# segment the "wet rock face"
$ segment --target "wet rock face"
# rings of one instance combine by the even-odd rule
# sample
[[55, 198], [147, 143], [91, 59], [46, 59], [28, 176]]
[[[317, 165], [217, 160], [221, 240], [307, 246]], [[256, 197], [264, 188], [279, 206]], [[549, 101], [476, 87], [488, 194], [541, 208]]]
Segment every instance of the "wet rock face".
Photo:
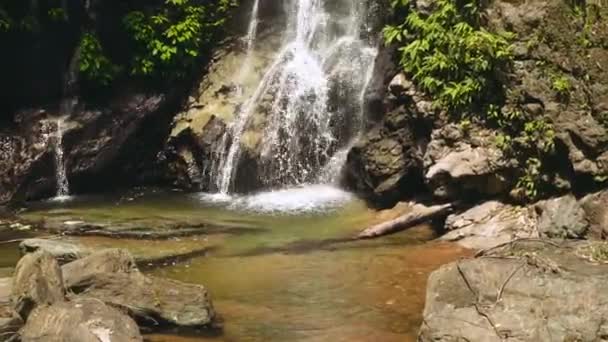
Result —
[[[389, 86], [380, 91], [378, 84], [387, 77], [382, 73], [371, 80], [372, 91], [368, 90], [366, 105], [371, 126], [350, 151], [343, 172], [343, 185], [353, 190], [377, 205], [389, 208], [405, 195], [415, 193], [420, 189], [424, 150], [428, 142], [428, 130], [424, 118], [432, 112], [420, 112], [414, 99], [422, 100], [423, 96], [402, 73], [391, 79]], [[377, 60], [376, 72], [391, 70], [390, 62], [384, 55], [387, 51], [382, 51]], [[376, 116], [381, 107], [391, 110], [384, 115]], [[379, 95], [386, 96], [380, 104]], [[390, 64], [383, 68], [383, 64]]]
[[396, 201], [401, 193], [408, 192], [407, 186], [416, 176], [419, 167], [416, 148], [411, 134], [405, 129], [393, 133], [391, 137], [385, 137], [389, 133], [385, 131], [381, 127], [377, 127], [353, 147], [348, 156], [344, 180], [347, 186], [362, 194], [372, 201], [388, 205]]
[[122, 342], [139, 342], [143, 341], [137, 325], [131, 318], [120, 311], [97, 300], [91, 299], [76, 299], [69, 302], [61, 302], [48, 307], [42, 307], [35, 309], [29, 317], [26, 324], [20, 334], [21, 342], [97, 342], [103, 341]]
[[[149, 94], [132, 89], [121, 89], [106, 103], [96, 109], [82, 102], [63, 124], [64, 132], [62, 142], [66, 172], [72, 192], [82, 192], [101, 189], [122, 184], [134, 184], [160, 180], [160, 163], [156, 155], [161, 148], [168, 131], [168, 124], [180, 96], [178, 92]], [[57, 116], [69, 113], [59, 113], [53, 108], [25, 110], [18, 113], [15, 118], [16, 126], [0, 133], [0, 143], [3, 147], [0, 156], [0, 205], [15, 201], [54, 196], [56, 189], [56, 176], [55, 149], [57, 138]]]
[[606, 244], [582, 243], [564, 243], [549, 240], [542, 242], [519, 242], [491, 251], [480, 257], [461, 261], [444, 266], [432, 274], [429, 280], [424, 318], [418, 341], [597, 341], [604, 340], [608, 330], [608, 308], [606, 298], [608, 293], [607, 264], [596, 262], [594, 255]]
[[7, 203], [12, 200], [26, 198], [31, 191], [45, 191], [39, 190], [52, 186], [44, 176], [52, 168], [53, 158], [49, 144], [49, 135], [53, 128], [50, 124], [44, 121], [45, 113], [38, 111], [33, 111], [31, 117], [34, 122], [22, 125], [16, 130], [6, 130], [0, 131], [0, 205]]

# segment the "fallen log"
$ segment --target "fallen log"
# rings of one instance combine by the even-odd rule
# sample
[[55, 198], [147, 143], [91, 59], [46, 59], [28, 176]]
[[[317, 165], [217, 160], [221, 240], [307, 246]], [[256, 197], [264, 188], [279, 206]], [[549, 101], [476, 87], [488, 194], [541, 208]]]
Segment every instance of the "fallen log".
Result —
[[359, 233], [356, 237], [356, 239], [369, 239], [396, 233], [423, 223], [436, 219], [445, 217], [452, 213], [455, 206], [454, 202], [449, 204], [436, 205], [428, 207], [421, 204], [414, 204], [411, 211], [395, 219], [369, 227]]

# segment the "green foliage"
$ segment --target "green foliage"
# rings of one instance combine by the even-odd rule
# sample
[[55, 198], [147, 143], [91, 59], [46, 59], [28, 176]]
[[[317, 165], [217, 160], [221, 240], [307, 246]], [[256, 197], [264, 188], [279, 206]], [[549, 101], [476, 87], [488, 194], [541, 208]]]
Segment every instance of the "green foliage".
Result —
[[[483, 102], [492, 96], [490, 92], [497, 72], [510, 63], [512, 57], [508, 34], [492, 34], [479, 25], [479, 8], [475, 0], [438, 0], [434, 3], [435, 9], [427, 16], [413, 9], [409, 9], [409, 13], [401, 24], [387, 26], [384, 30], [384, 36], [387, 43], [405, 43], [399, 50], [401, 55], [400, 63], [404, 70], [409, 73], [422, 89], [434, 97], [437, 105], [453, 111], [470, 111], [474, 105]], [[393, 0], [392, 5], [397, 8], [409, 6], [409, 1]]]
[[519, 180], [516, 185], [516, 189], [521, 191], [526, 199], [532, 200], [536, 199], [539, 195], [544, 182], [542, 177], [543, 165], [542, 160], [544, 156], [553, 153], [555, 148], [555, 133], [551, 125], [545, 121], [543, 117], [534, 117], [519, 109], [509, 110], [505, 109], [501, 110], [496, 107], [492, 106], [488, 113], [489, 118], [498, 126], [499, 130], [496, 139], [496, 146], [501, 149], [506, 156], [514, 158], [526, 166], [521, 169]]
[[116, 66], [104, 55], [102, 46], [97, 37], [92, 33], [85, 33], [82, 37], [79, 48], [80, 57], [79, 62], [79, 70], [86, 80], [102, 85], [109, 85], [118, 72], [118, 67]]
[[143, 11], [133, 11], [127, 14], [123, 20], [124, 25], [131, 36], [135, 47], [135, 53], [130, 70], [132, 75], [147, 76], [155, 74], [180, 77], [185, 75], [192, 68], [199, 56], [202, 47], [210, 43], [217, 31], [224, 23], [229, 9], [237, 4], [234, 0], [219, 0], [207, 2], [200, 4], [192, 0], [165, 0], [165, 5], [150, 14]]
[[532, 200], [537, 198], [539, 194], [539, 185], [541, 182], [542, 172], [541, 174], [542, 163], [539, 159], [535, 158], [531, 158], [526, 161], [524, 174], [519, 179], [517, 183], [516, 188], [522, 190], [525, 197]]
[[67, 21], [68, 19], [67, 14], [63, 8], [56, 7], [48, 10], [48, 15], [51, 20], [57, 22]]
[[552, 78], [552, 82], [551, 86], [552, 88], [560, 99], [568, 99], [572, 89], [572, 85], [570, 81], [566, 76], [562, 75], [554, 75]]
[[9, 14], [6, 9], [5, 10], [1, 4], [0, 6], [0, 33], [8, 31], [11, 28], [12, 24], [12, 20]]
[[[433, 98], [436, 107], [447, 109], [452, 118], [459, 120], [463, 131], [468, 131], [472, 121], [497, 129], [496, 145], [504, 152], [506, 158], [518, 160], [522, 166], [516, 187], [530, 200], [539, 196], [543, 183], [543, 161], [545, 156], [553, 152], [555, 134], [550, 124], [542, 117], [536, 117], [519, 108], [507, 108], [503, 103], [503, 86], [500, 81], [500, 74], [505, 72], [512, 62], [511, 41], [514, 35], [507, 33], [491, 33], [481, 26], [481, 10], [477, 0], [436, 0], [429, 14], [419, 12], [411, 6], [408, 0], [392, 0], [391, 5], [397, 10], [406, 14], [403, 21], [395, 25], [389, 25], [383, 30], [386, 43], [400, 45], [400, 64], [422, 90]], [[542, 37], [532, 37], [528, 42], [530, 48], [534, 48], [541, 43]]]

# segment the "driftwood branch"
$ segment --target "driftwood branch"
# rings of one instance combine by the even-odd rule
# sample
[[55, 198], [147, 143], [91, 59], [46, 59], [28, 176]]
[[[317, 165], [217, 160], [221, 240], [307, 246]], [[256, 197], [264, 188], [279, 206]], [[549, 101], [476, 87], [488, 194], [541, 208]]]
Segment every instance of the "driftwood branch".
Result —
[[369, 239], [391, 234], [396, 233], [415, 226], [435, 219], [443, 218], [453, 212], [455, 204], [451, 203], [452, 204], [437, 205], [428, 207], [423, 205], [417, 204], [413, 206], [412, 211], [395, 219], [372, 226], [362, 231], [357, 235], [356, 239]]

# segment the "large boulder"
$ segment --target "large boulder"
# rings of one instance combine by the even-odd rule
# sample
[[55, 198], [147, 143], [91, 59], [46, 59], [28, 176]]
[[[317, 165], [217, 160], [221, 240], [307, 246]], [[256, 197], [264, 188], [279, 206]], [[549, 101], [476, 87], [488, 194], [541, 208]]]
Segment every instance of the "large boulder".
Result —
[[39, 251], [34, 253], [25, 255], [19, 262], [16, 267], [13, 280], [11, 296], [11, 302], [17, 313], [25, 320], [33, 309], [40, 306], [47, 306], [64, 301], [65, 293], [62, 274], [60, 267], [56, 260], [48, 253], [43, 251]]
[[388, 134], [380, 126], [370, 132], [353, 147], [348, 155], [346, 164], [344, 181], [348, 187], [354, 190], [373, 202], [377, 203], [381, 206], [389, 206], [397, 202], [413, 183], [416, 183], [420, 165], [415, 142], [408, 129], [404, 129]]
[[519, 241], [492, 251], [478, 258], [464, 260], [446, 265], [431, 274], [428, 282], [424, 319], [419, 335], [420, 342], [463, 341], [479, 342], [504, 341], [604, 341], [608, 333], [608, 267], [605, 263], [608, 248], [603, 244], [597, 246], [586, 243], [572, 243], [560, 245], [557, 241]]
[[132, 257], [128, 252], [121, 250], [110, 250], [94, 253], [89, 256], [63, 266], [66, 288], [70, 294], [68, 298], [95, 298], [113, 306], [122, 308], [131, 314], [140, 322], [147, 325], [174, 325], [188, 327], [210, 327], [215, 317], [215, 312], [207, 291], [203, 286], [187, 284], [175, 281], [145, 276], [136, 268]]
[[39, 307], [32, 312], [20, 333], [21, 342], [141, 342], [143, 339], [135, 322], [124, 313], [97, 300], [91, 299], [76, 299], [69, 302], [62, 302], [46, 307]]

